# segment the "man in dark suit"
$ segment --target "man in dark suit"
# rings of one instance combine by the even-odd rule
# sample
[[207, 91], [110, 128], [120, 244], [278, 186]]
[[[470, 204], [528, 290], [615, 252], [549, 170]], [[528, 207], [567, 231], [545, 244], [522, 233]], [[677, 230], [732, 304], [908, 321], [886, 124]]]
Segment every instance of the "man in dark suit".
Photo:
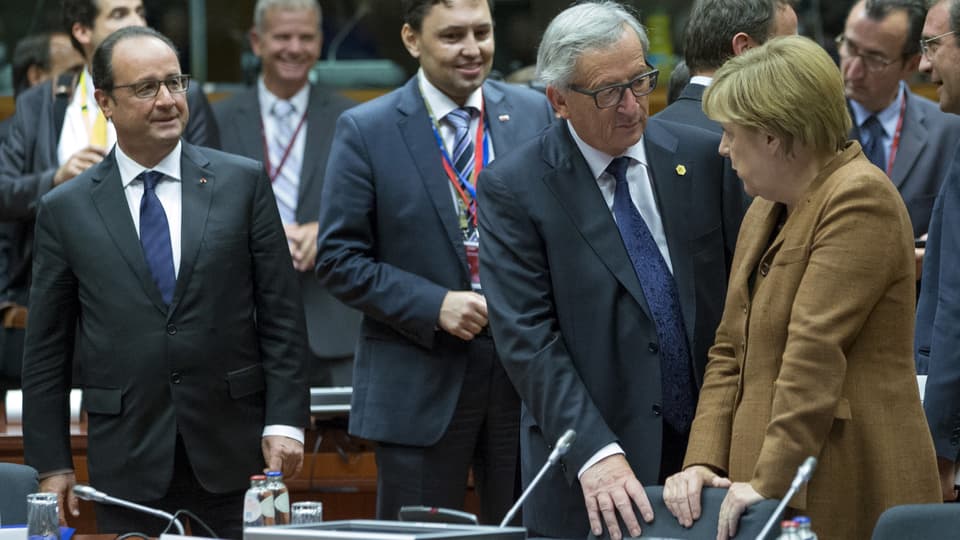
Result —
[[700, 127], [720, 134], [722, 130], [719, 124], [706, 117], [702, 110], [702, 94], [710, 82], [713, 74], [727, 59], [765, 42], [772, 37], [797, 34], [797, 17], [789, 0], [697, 0], [691, 9], [684, 36], [684, 58], [692, 78], [674, 102], [654, 116], [660, 119]]
[[[924, 407], [936, 450], [944, 501], [957, 501], [957, 463], [960, 459], [960, 333], [956, 332], [960, 324], [960, 259], [960, 147], [955, 147], [953, 158], [932, 211], [916, 320], [915, 357], [919, 373], [927, 372]], [[942, 111], [960, 115], [960, 0], [941, 0], [929, 8], [922, 33], [920, 70], [929, 75], [932, 83], [938, 86], [939, 104]]]
[[[6, 287], [0, 291], [0, 314], [4, 324], [0, 331], [0, 354], [19, 359], [23, 341], [23, 323], [26, 317], [33, 248], [34, 222], [36, 207], [41, 197], [56, 186], [63, 184], [102, 159], [114, 142], [114, 128], [100, 114], [93, 96], [94, 90], [88, 66], [81, 71], [80, 76], [47, 82], [28, 90], [19, 97], [10, 132], [0, 148], [0, 219], [10, 221], [7, 230], [10, 245]], [[142, 0], [63, 0], [63, 22], [74, 46], [89, 63], [95, 49], [105, 37], [118, 28], [145, 24]], [[216, 127], [208, 103], [198, 85], [187, 95], [192, 114], [184, 137], [195, 145], [218, 146]]]
[[551, 470], [524, 508], [524, 522], [533, 536], [580, 537], [607, 529], [613, 539], [642, 532], [636, 511], [648, 522], [654, 516], [641, 486], [658, 483], [680, 469], [706, 361], [722, 311], [729, 266], [743, 209], [740, 185], [717, 153], [714, 135], [705, 130], [647, 118], [648, 97], [655, 87], [656, 73], [646, 62], [647, 38], [637, 19], [616, 3], [585, 3], [565, 10], [551, 22], [539, 47], [538, 78], [547, 84], [547, 97], [566, 122], [557, 124], [486, 169], [480, 179], [481, 274], [488, 300], [490, 324], [501, 358], [522, 399], [521, 458], [524, 483], [529, 483], [550, 452], [552, 443], [567, 429], [575, 429], [577, 438], [558, 469]]
[[342, 111], [354, 105], [353, 101], [309, 82], [308, 74], [319, 57], [322, 40], [320, 7], [315, 0], [259, 0], [254, 10], [254, 27], [250, 34], [253, 51], [261, 59], [262, 75], [255, 87], [214, 105], [223, 150], [266, 162], [268, 166], [295, 267], [300, 273], [300, 287], [303, 295], [310, 346], [314, 356], [309, 379], [312, 386], [350, 386], [353, 354], [359, 329], [360, 313], [343, 305], [318, 284], [313, 272], [316, 254], [317, 225], [323, 177], [336, 119]]
[[422, 69], [401, 88], [344, 113], [338, 121], [321, 200], [317, 278], [338, 298], [365, 313], [355, 360], [349, 432], [377, 442], [377, 518], [395, 519], [401, 505], [462, 506], [470, 465], [481, 500], [481, 519], [487, 523], [499, 522], [513, 501], [516, 474], [519, 401], [500, 364], [487, 329], [487, 308], [476, 267], [476, 173], [495, 157], [499, 159], [553, 120], [544, 95], [525, 88], [485, 80], [492, 66], [494, 43], [490, 2], [483, 0], [404, 0], [403, 43]]
[[840, 63], [854, 126], [850, 137], [860, 141], [868, 158], [891, 178], [903, 198], [911, 218], [915, 239], [926, 235], [934, 202], [950, 162], [949, 158], [960, 135], [960, 116], [942, 113], [933, 102], [911, 92], [904, 81], [916, 73], [920, 60], [919, 42], [926, 12], [925, 0], [860, 0], [851, 9], [846, 20], [844, 31], [837, 40]]
[[[305, 325], [294, 273], [268, 179], [257, 162], [182, 142], [181, 136], [189, 115], [184, 94], [189, 80], [181, 74], [175, 48], [167, 38], [148, 28], [130, 26], [107, 37], [94, 55], [92, 69], [98, 106], [116, 127], [117, 145], [101, 162], [42, 198], [37, 213], [35, 263], [23, 369], [25, 459], [41, 473], [41, 490], [58, 493], [75, 516], [77, 511], [67, 418], [72, 362], [77, 362], [88, 424], [88, 464], [91, 484], [107, 493], [170, 511], [187, 507], [224, 537], [239, 538], [243, 492], [249, 475], [268, 467], [295, 475], [302, 463], [303, 427], [308, 417], [308, 393], [304, 377]], [[97, 504], [97, 524], [101, 532], [141, 531], [157, 536], [165, 524], [122, 508]]]

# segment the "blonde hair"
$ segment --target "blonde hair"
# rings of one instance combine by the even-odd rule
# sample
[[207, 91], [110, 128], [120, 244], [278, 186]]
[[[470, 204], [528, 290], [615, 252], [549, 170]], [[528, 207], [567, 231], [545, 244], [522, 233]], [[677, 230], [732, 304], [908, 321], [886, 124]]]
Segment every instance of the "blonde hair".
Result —
[[727, 122], [768, 132], [781, 140], [786, 155], [792, 155], [794, 144], [812, 148], [817, 154], [826, 155], [839, 151], [846, 143], [852, 125], [846, 103], [843, 80], [838, 68], [823, 48], [808, 38], [797, 36], [775, 38], [728, 61], [716, 72], [712, 83], [703, 94], [703, 108], [708, 117], [719, 122]]

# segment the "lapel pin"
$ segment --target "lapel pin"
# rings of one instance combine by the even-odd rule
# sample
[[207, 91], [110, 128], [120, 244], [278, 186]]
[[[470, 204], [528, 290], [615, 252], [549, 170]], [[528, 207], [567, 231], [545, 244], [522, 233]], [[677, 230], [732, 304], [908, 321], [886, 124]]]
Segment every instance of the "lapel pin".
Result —
[[205, 177], [201, 177], [200, 181], [199, 179], [200, 184], [205, 184], [207, 183], [207, 179]]
[[501, 122], [506, 122], [510, 120], [510, 115], [508, 114], [502, 114], [498, 116], [498, 120]]
[[681, 164], [680, 164], [676, 166], [676, 172], [679, 176], [683, 176], [685, 175], [687, 171], [685, 166]]

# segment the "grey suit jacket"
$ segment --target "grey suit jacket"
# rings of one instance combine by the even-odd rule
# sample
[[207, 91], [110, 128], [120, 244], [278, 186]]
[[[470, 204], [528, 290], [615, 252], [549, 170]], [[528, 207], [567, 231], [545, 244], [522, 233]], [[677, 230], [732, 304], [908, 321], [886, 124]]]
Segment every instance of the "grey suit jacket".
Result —
[[[470, 291], [468, 266], [449, 181], [441, 165], [441, 157], [415, 76], [399, 89], [345, 112], [338, 120], [321, 202], [317, 276], [335, 297], [365, 313], [355, 358], [350, 423], [350, 433], [369, 439], [409, 445], [429, 446], [440, 440], [453, 414], [464, 376], [470, 344], [436, 328], [442, 299], [449, 290]], [[522, 87], [487, 81], [483, 86], [486, 120], [498, 161], [553, 120], [552, 112], [543, 95]]]
[[[25, 461], [41, 472], [72, 468], [67, 403], [71, 381], [83, 387], [88, 423], [88, 464], [92, 484], [119, 497], [142, 501], [164, 496], [173, 470], [175, 439], [182, 435], [195, 475], [208, 491], [225, 492], [243, 489], [247, 476], [263, 469], [260, 438], [265, 425], [305, 426], [309, 412], [304, 366], [306, 346], [305, 325], [292, 264], [269, 181], [258, 162], [184, 143], [181, 161], [182, 219], [181, 260], [172, 304], [166, 307], [150, 274], [123, 189], [114, 154], [44, 197], [38, 208], [34, 273], [23, 367]], [[71, 362], [79, 364], [79, 382], [71, 380]]]
[[[905, 113], [899, 145], [890, 177], [903, 198], [912, 222], [915, 238], [927, 233], [934, 202], [947, 171], [956, 141], [960, 140], [960, 116], [942, 112], [937, 104], [908, 90]], [[851, 138], [859, 140], [859, 130], [855, 125], [851, 132]]]
[[[305, 148], [297, 203], [296, 218], [300, 224], [318, 221], [321, 192], [336, 120], [343, 111], [353, 106], [355, 102], [318, 86], [313, 86], [310, 91]], [[341, 357], [353, 355], [359, 330], [361, 314], [330, 295], [316, 280], [315, 273], [311, 270], [298, 274], [306, 316], [310, 349], [317, 357]], [[214, 104], [213, 108], [220, 131], [222, 150], [264, 162], [264, 145], [261, 128], [261, 115], [257, 90], [255, 86], [225, 100]]]
[[[524, 404], [521, 425], [521, 459], [524, 483], [529, 483], [550, 452], [553, 441], [569, 427], [579, 435], [559, 468], [549, 472], [539, 490], [550, 495], [530, 498], [524, 508], [524, 524], [547, 537], [585, 537], [589, 527], [577, 473], [592, 455], [608, 444], [618, 441], [639, 480], [647, 486], [657, 483], [661, 458], [661, 379], [656, 328], [641, 287], [614, 220], [590, 170], [565, 124], [559, 123], [486, 169], [479, 179], [481, 264], [491, 328], [503, 363]], [[667, 238], [692, 358], [692, 370], [699, 387], [722, 310], [729, 266], [744, 207], [738, 180], [727, 171], [715, 148], [715, 136], [700, 129], [651, 119], [645, 128], [644, 143], [655, 195]]]

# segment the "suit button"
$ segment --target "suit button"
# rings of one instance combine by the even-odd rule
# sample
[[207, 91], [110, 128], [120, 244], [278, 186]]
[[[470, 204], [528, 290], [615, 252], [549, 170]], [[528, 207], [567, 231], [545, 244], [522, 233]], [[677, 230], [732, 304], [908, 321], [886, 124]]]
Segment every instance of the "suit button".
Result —
[[762, 276], [767, 276], [769, 272], [770, 268], [770, 266], [768, 262], [762, 262], [759, 268], [759, 271]]
[[177, 333], [177, 329], [175, 325], [171, 324], [167, 326], [166, 330], [169, 336], [170, 335], [174, 335]]
[[655, 404], [652, 406], [652, 410], [655, 416], [660, 416], [662, 412], [662, 406], [659, 404]]
[[175, 371], [171, 373], [170, 380], [172, 384], [180, 384], [182, 381], [182, 377], [180, 373], [180, 372]]
[[659, 349], [658, 345], [654, 342], [650, 342], [648, 345], [648, 351], [655, 354], [658, 353]]

